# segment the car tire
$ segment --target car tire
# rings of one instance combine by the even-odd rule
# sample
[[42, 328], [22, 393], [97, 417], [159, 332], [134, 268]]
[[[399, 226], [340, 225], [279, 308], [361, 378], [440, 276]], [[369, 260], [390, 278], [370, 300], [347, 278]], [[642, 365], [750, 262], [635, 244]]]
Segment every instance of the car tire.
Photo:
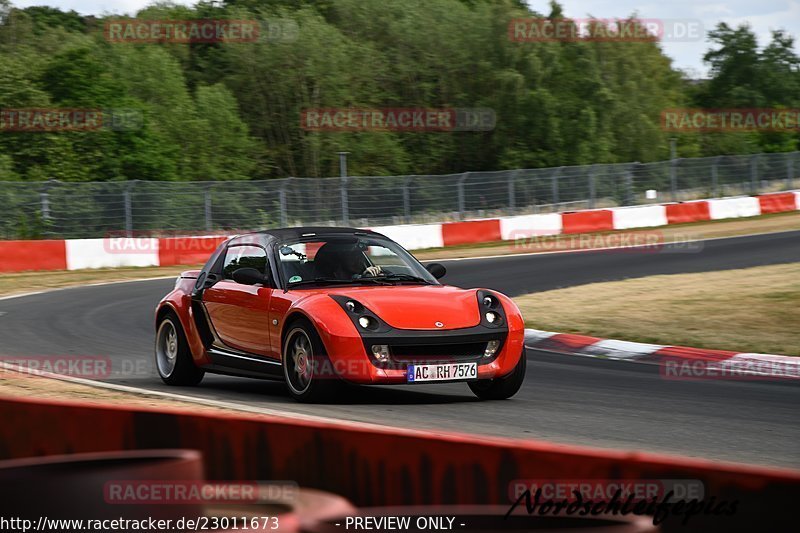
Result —
[[159, 323], [156, 334], [155, 351], [155, 360], [157, 372], [164, 383], [177, 386], [194, 386], [200, 383], [206, 373], [195, 365], [187, 340], [179, 319], [174, 313], [170, 312], [165, 315]]
[[327, 402], [340, 390], [342, 383], [336, 374], [320, 337], [313, 325], [307, 319], [300, 319], [290, 323], [282, 344], [282, 360], [286, 385], [291, 396], [297, 401], [307, 403]]
[[520, 389], [525, 379], [526, 367], [526, 355], [523, 350], [519, 361], [510, 374], [499, 378], [484, 380], [480, 380], [468, 383], [469, 387], [476, 396], [483, 400], [505, 400], [515, 395]]

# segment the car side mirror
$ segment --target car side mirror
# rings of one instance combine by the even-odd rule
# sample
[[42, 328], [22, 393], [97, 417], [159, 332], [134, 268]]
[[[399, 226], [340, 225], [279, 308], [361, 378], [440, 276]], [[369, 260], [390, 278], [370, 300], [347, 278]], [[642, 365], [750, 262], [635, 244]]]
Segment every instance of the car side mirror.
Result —
[[442, 278], [446, 273], [446, 268], [442, 264], [436, 263], [431, 263], [426, 265], [426, 268], [430, 274], [431, 274], [437, 279]]
[[271, 285], [270, 277], [261, 273], [258, 269], [248, 267], [238, 269], [233, 272], [232, 277], [235, 282], [245, 285], [251, 285], [262, 284], [267, 286]]

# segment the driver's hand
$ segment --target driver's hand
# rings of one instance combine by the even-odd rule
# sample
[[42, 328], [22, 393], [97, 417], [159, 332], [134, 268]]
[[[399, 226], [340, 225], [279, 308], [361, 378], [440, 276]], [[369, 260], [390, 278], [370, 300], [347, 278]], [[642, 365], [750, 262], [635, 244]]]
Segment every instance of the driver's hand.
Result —
[[363, 275], [373, 277], [377, 276], [382, 273], [382, 270], [380, 266], [370, 266], [364, 270]]

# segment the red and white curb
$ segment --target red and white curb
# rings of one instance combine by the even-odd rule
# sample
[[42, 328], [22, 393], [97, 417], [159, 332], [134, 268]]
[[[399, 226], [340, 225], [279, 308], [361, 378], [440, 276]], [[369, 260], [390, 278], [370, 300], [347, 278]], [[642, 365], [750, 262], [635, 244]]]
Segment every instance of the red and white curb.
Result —
[[[571, 235], [660, 227], [669, 225], [755, 216], [800, 210], [800, 190], [757, 195], [672, 203], [517, 216], [430, 224], [384, 226], [370, 228], [391, 238], [410, 250], [503, 241], [511, 242], [513, 246], [527, 246], [532, 239], [562, 234]], [[0, 241], [0, 272], [10, 272], [184, 265], [203, 264], [220, 243], [230, 235], [206, 235], [163, 238], [141, 237], [112, 237], [100, 239], [22, 241]]]
[[661, 373], [665, 378], [680, 379], [733, 379], [740, 378], [763, 379], [800, 379], [800, 357], [781, 355], [702, 349], [677, 346], [659, 345], [600, 338], [582, 335], [551, 332], [532, 329], [525, 329], [525, 348], [567, 355], [656, 364], [661, 366]]

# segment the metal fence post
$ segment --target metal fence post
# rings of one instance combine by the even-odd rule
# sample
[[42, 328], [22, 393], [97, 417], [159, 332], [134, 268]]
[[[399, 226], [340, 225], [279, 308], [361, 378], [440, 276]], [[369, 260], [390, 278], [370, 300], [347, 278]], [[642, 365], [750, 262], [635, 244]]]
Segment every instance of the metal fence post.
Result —
[[213, 224], [212, 215], [212, 201], [211, 190], [215, 184], [211, 183], [205, 186], [204, 191], [204, 208], [205, 228], [207, 232], [211, 232]]
[[469, 172], [463, 174], [458, 180], [457, 187], [458, 191], [458, 208], [460, 219], [464, 219], [465, 209], [465, 199], [464, 182], [469, 174]]
[[508, 182], [508, 194], [509, 214], [512, 215], [516, 209], [515, 194], [515, 182], [520, 170], [515, 170], [509, 173]]
[[754, 195], [758, 193], [759, 188], [757, 183], [758, 175], [758, 170], [757, 166], [758, 162], [758, 155], [751, 155], [749, 160], [750, 166], [750, 192]]
[[133, 222], [132, 205], [131, 192], [139, 180], [133, 180], [127, 184], [123, 193], [124, 202], [125, 224], [126, 235], [129, 237], [133, 237]]
[[596, 165], [591, 165], [589, 169], [588, 180], [589, 198], [588, 205], [590, 209], [595, 208], [596, 202]]
[[633, 187], [633, 168], [640, 163], [635, 162], [626, 168], [625, 177], [625, 185], [626, 189], [625, 196], [625, 205], [634, 205], [635, 201]]
[[49, 179], [42, 185], [40, 195], [40, 211], [43, 233], [49, 233], [51, 218], [51, 214], [49, 194], [49, 190], [56, 185], [61, 184], [57, 179]]
[[791, 190], [793, 187], [793, 179], [794, 167], [793, 154], [789, 154], [787, 157], [786, 166], [787, 170], [786, 181], [786, 186], [787, 190]]
[[551, 203], [555, 206], [560, 203], [559, 198], [559, 181], [563, 167], [558, 167], [555, 171], [551, 177]]
[[286, 190], [289, 184], [289, 181], [293, 178], [289, 177], [282, 180], [281, 186], [279, 190], [279, 211], [280, 209], [279, 218], [281, 227], [285, 227], [288, 225], [287, 206], [287, 197]]
[[409, 176], [404, 179], [402, 188], [403, 204], [404, 219], [406, 223], [410, 223], [411, 217], [410, 185], [410, 183], [413, 177]]
[[341, 207], [342, 211], [342, 221], [345, 226], [349, 225], [349, 203], [347, 187], [348, 185], [348, 177], [344, 176], [342, 178], [341, 176], [340, 187]]
[[339, 157], [340, 169], [340, 176], [341, 180], [340, 185], [340, 191], [342, 215], [342, 221], [345, 226], [349, 225], [349, 203], [347, 187], [348, 181], [347, 156], [350, 152], [342, 151], [338, 152]]
[[679, 160], [680, 159], [674, 158], [670, 160], [670, 186], [671, 202], [677, 202], [677, 168]]
[[49, 194], [50, 193], [46, 192], [46, 187], [44, 192], [40, 192], [40, 201], [41, 217], [44, 222], [50, 219], [50, 213]]
[[719, 195], [719, 188], [718, 169], [720, 160], [722, 156], [717, 156], [713, 158], [711, 171], [712, 189], [712, 196], [718, 199]]

